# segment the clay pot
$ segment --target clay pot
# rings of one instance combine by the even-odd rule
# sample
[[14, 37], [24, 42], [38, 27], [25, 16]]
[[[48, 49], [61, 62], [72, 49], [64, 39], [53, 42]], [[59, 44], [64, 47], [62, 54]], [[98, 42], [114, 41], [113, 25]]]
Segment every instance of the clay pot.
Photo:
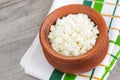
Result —
[[[100, 14], [91, 8], [86, 6], [77, 4], [72, 4], [74, 5], [70, 5], [59, 8], [48, 15], [41, 26], [39, 34], [39, 38], [43, 49], [44, 54], [48, 62], [55, 68], [63, 72], [70, 73], [77, 73], [86, 72], [93, 69], [94, 68], [98, 65], [99, 65], [102, 60], [103, 60], [107, 53], [108, 47], [108, 37], [106, 24], [104, 20]], [[50, 26], [56, 23], [56, 20], [59, 18], [61, 18], [68, 15], [69, 14], [77, 14], [80, 13], [87, 14], [91, 20], [93, 20], [98, 27], [100, 34], [99, 32], [98, 38], [95, 45], [92, 49], [88, 51], [84, 54], [77, 56], [66, 56], [58, 54], [56, 51], [54, 51], [49, 42], [48, 35], [50, 31]]]

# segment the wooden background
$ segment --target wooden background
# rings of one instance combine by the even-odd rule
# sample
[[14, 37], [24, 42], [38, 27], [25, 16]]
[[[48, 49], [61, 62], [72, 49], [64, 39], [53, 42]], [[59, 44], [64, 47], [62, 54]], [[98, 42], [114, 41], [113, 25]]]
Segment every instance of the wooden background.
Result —
[[[20, 60], [33, 41], [39, 30], [39, 27], [43, 20], [47, 14], [51, 6], [53, 0], [0, 0], [0, 80], [39, 80], [37, 79], [26, 74], [25, 74], [23, 70], [19, 64]], [[120, 58], [119, 60], [117, 63], [117, 64], [107, 80], [120, 80]]]

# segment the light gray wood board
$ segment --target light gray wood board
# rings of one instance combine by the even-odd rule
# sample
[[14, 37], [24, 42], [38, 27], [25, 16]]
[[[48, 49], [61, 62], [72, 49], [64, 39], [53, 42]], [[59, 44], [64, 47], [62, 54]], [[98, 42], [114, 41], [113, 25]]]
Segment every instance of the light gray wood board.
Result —
[[[0, 0], [0, 80], [39, 80], [35, 78], [28, 75], [24, 73], [24, 71], [19, 64], [20, 60], [26, 51], [32, 43], [37, 34], [39, 30], [39, 27], [43, 20], [47, 14], [51, 6], [52, 2], [52, 0]], [[108, 79], [109, 80], [119, 80], [120, 76], [120, 68], [119, 70], [120, 65], [120, 61], [118, 61], [117, 64], [114, 69], [111, 73]]]

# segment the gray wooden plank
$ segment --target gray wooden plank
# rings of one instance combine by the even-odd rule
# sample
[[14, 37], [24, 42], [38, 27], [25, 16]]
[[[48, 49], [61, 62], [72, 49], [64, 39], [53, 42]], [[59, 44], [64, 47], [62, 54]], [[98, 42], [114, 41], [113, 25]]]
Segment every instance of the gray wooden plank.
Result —
[[39, 30], [39, 27], [43, 20], [47, 14], [51, 5], [52, 1], [48, 0], [0, 0], [0, 80], [37, 80], [37, 79], [27, 75], [28, 74], [25, 74], [23, 70], [19, 64], [20, 60], [33, 41], [37, 34]]

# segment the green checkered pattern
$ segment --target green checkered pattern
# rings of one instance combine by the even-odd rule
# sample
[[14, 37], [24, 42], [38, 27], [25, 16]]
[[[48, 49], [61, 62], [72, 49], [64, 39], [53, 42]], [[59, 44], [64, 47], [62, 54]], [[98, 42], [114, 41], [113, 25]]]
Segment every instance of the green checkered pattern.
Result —
[[106, 80], [109, 74], [115, 65], [115, 64], [120, 56], [120, 11], [119, 13], [120, 9], [120, 4], [119, 0], [113, 0], [111, 3], [111, 0], [80, 0], [81, 4], [86, 5], [94, 9], [100, 13], [102, 15], [106, 22], [108, 28], [109, 42], [109, 46], [108, 53], [103, 61], [103, 62], [94, 69], [88, 72], [79, 74], [69, 74], [63, 73], [55, 69], [53, 71], [49, 79], [50, 80]]

